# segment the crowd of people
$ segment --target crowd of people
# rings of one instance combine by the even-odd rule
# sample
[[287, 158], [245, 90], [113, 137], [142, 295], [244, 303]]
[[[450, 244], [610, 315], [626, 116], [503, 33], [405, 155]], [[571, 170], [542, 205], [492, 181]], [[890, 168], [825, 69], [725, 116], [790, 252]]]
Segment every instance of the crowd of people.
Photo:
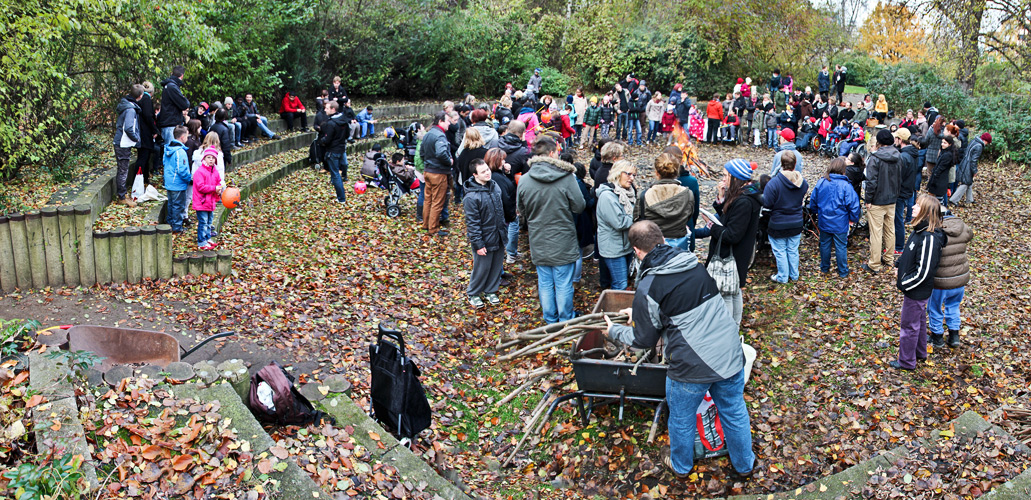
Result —
[[[411, 176], [419, 180], [416, 218], [430, 239], [448, 236], [450, 200], [462, 205], [473, 264], [466, 292], [470, 306], [500, 305], [499, 289], [512, 278], [504, 269], [521, 260], [519, 237], [525, 232], [544, 321], [552, 324], [574, 318], [574, 298], [586, 262], [597, 260], [601, 289], [636, 289], [631, 313], [635, 326], [613, 325], [607, 333], [625, 343], [648, 349], [664, 338], [670, 371], [667, 383], [672, 443], [663, 460], [678, 476], [691, 472], [694, 416], [701, 395], [709, 390], [720, 410], [735, 472], [746, 478], [756, 466], [750, 441], [748, 413], [742, 398], [744, 380], [739, 331], [745, 305], [742, 293], [760, 236], [768, 239], [776, 264], [775, 283], [800, 280], [800, 239], [808, 216], [817, 221], [820, 272], [830, 276], [832, 252], [839, 278], [850, 276], [846, 241], [864, 215], [870, 232], [868, 259], [860, 267], [873, 274], [894, 270], [898, 289], [903, 293], [899, 353], [890, 366], [909, 371], [929, 354], [925, 345], [959, 347], [959, 308], [970, 272], [965, 250], [973, 231], [948, 209], [951, 203], [973, 203], [973, 181], [981, 155], [993, 138], [987, 132], [971, 139], [963, 119], [948, 120], [929, 104], [896, 120], [883, 97], [840, 105], [847, 68], [819, 72], [817, 92], [799, 90], [790, 74], [774, 73], [761, 97], [749, 77], [739, 79], [725, 101], [714, 95], [703, 116], [678, 83], [665, 98], [631, 73], [600, 96], [588, 97], [580, 87], [559, 103], [550, 95], [538, 96], [544, 83], [538, 69], [522, 91], [509, 85], [497, 102], [481, 102], [469, 95], [460, 103], [446, 101], [427, 128], [414, 123], [408, 132], [416, 139]], [[148, 134], [155, 147], [163, 145], [164, 184], [169, 194], [168, 223], [181, 232], [189, 193], [197, 212], [199, 248], [213, 248], [216, 235], [209, 230], [214, 197], [225, 187], [225, 165], [231, 165], [231, 150], [264, 126], [249, 93], [239, 104], [228, 98], [210, 121], [182, 95], [184, 69], [177, 66], [166, 80], [156, 120], [149, 116], [148, 86], [136, 84], [119, 104], [114, 146], [119, 167], [119, 197], [124, 198], [130, 148], [145, 149]], [[346, 203], [347, 143], [375, 130], [371, 107], [356, 115], [338, 79], [320, 96], [314, 121], [337, 202]], [[772, 147], [768, 172], [756, 162], [738, 158], [724, 163], [711, 212], [701, 207], [696, 168], [707, 167], [698, 156], [691, 139]], [[864, 144], [870, 151], [842, 147], [813, 187], [803, 176], [805, 139], [814, 133], [823, 137], [837, 134], [840, 144]], [[688, 138], [666, 146], [653, 160], [656, 181], [644, 183], [628, 154], [630, 146], [653, 143], [678, 129]], [[287, 92], [280, 110], [288, 125], [307, 126], [305, 107]], [[694, 252], [698, 238], [710, 238], [704, 268]], [[403, 153], [392, 159], [405, 175]], [[750, 130], [753, 141], [743, 140], [741, 130]]]

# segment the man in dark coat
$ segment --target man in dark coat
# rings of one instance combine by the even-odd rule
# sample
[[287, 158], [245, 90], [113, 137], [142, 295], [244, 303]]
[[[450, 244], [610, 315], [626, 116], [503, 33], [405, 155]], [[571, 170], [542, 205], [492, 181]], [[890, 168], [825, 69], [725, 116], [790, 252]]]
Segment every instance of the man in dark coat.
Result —
[[172, 75], [161, 82], [163, 89], [161, 99], [161, 112], [156, 120], [156, 124], [160, 131], [163, 144], [168, 144], [174, 139], [172, 136], [174, 128], [185, 123], [183, 111], [190, 109], [190, 101], [183, 95], [182, 91], [185, 68], [180, 65], [172, 67]]
[[141, 170], [145, 187], [150, 184], [150, 166], [155, 146], [155, 137], [158, 131], [152, 97], [154, 90], [153, 84], [146, 80], [143, 84], [144, 93], [142, 97], [137, 103], [141, 109], [138, 117], [140, 140], [137, 150], [137, 159], [127, 178], [127, 189], [130, 190], [136, 173]]
[[870, 253], [868, 263], [862, 265], [863, 270], [876, 274], [885, 268], [894, 267], [894, 257], [895, 231], [894, 227], [895, 209], [901, 187], [901, 156], [899, 151], [894, 145], [895, 139], [887, 129], [882, 129], [877, 134], [876, 139], [878, 147], [867, 160], [865, 172], [866, 186], [864, 201], [866, 205], [870, 238]]

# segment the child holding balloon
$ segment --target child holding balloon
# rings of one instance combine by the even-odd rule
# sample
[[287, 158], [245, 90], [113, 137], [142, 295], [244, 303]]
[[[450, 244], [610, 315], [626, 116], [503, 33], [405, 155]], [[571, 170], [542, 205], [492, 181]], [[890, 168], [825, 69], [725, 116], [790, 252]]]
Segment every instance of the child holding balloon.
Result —
[[219, 153], [214, 147], [208, 147], [202, 154], [201, 163], [193, 176], [193, 206], [197, 213], [197, 236], [198, 248], [202, 250], [212, 250], [218, 246], [213, 240], [211, 228], [213, 213], [223, 188], [221, 177], [216, 167]]

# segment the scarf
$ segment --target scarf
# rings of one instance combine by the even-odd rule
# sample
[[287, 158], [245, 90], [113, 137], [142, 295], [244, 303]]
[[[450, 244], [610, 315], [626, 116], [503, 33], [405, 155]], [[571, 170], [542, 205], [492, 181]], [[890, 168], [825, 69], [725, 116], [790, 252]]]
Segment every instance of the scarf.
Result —
[[620, 203], [627, 214], [633, 214], [634, 206], [636, 199], [636, 192], [632, 185], [629, 191], [624, 188], [618, 183], [613, 183], [613, 191], [618, 197]]

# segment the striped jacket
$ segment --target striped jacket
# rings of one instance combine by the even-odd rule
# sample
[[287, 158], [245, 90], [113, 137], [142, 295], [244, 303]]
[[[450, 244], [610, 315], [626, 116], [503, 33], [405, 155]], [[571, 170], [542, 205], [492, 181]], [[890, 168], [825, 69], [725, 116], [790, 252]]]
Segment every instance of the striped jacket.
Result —
[[645, 257], [632, 308], [634, 326], [613, 325], [608, 332], [612, 338], [641, 349], [653, 348], [661, 337], [665, 340], [664, 358], [669, 361], [668, 378], [687, 383], [713, 383], [735, 376], [744, 369], [744, 358], [737, 325], [726, 309], [716, 284], [694, 254], [666, 245], [659, 245]]
[[934, 280], [943, 249], [947, 242], [947, 237], [941, 229], [931, 232], [926, 231], [927, 225], [926, 220], [915, 227], [912, 234], [906, 243], [902, 255], [898, 260], [897, 287], [908, 298], [916, 300], [924, 300], [929, 298], [934, 287]]

